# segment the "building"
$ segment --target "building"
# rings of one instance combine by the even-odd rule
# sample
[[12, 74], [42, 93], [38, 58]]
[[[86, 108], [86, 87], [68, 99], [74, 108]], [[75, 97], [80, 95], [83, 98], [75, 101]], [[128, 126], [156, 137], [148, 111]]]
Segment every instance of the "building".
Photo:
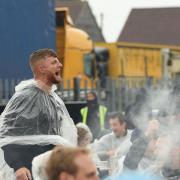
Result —
[[[136, 9], [132, 9], [132, 10], [118, 39], [119, 54], [122, 60], [123, 64], [123, 74], [127, 76], [144, 76], [148, 77], [150, 76], [160, 78], [166, 74], [167, 74], [167, 71], [177, 74], [179, 74], [180, 70], [179, 59], [176, 55], [180, 52], [180, 26], [179, 22], [180, 16], [180, 8], [158, 8]], [[165, 62], [165, 56], [164, 52], [170, 57], [167, 57]], [[174, 61], [168, 64], [167, 64], [170, 59]], [[168, 71], [167, 67], [169, 65], [168, 69]]]

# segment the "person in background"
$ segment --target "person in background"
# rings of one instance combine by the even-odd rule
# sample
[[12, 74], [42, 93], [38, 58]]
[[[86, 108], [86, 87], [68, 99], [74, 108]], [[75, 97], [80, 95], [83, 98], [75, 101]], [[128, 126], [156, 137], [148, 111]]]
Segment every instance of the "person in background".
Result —
[[57, 146], [52, 152], [50, 157], [47, 163], [47, 166], [46, 171], [48, 176], [48, 180], [98, 180], [99, 178], [97, 174], [97, 170], [95, 165], [92, 160], [89, 151], [85, 148], [71, 147], [67, 147]]
[[105, 132], [106, 126], [106, 120], [107, 108], [104, 106], [99, 104], [98, 101], [97, 95], [93, 92], [89, 92], [87, 95], [87, 106], [81, 109], [80, 111], [82, 119], [82, 122], [87, 125], [90, 129], [93, 135], [93, 139], [99, 138], [99, 137], [104, 130]]
[[112, 132], [105, 135], [99, 139], [96, 145], [96, 148], [98, 155], [101, 159], [102, 160], [108, 160], [109, 158], [114, 156], [117, 155], [123, 156], [124, 155], [128, 152], [131, 145], [130, 139], [131, 137], [131, 131], [127, 130], [126, 122], [125, 121], [124, 116], [119, 113], [112, 113], [109, 120], [110, 127], [112, 131]]
[[[52, 150], [47, 152], [46, 152], [35, 157], [32, 162], [32, 173], [35, 180], [48, 180], [47, 173], [46, 174], [47, 163], [49, 159], [50, 155], [51, 157]], [[79, 124], [76, 124], [78, 138], [77, 141], [78, 141], [77, 144], [79, 147], [86, 147], [91, 151], [92, 149], [90, 145], [90, 144], [92, 140], [92, 134], [90, 130], [87, 125], [86, 125], [82, 123], [77, 123]], [[94, 154], [93, 155], [94, 157]]]
[[162, 177], [163, 179], [170, 180], [176, 180], [180, 179], [180, 139], [178, 135], [179, 129], [177, 122], [175, 127], [170, 124], [172, 122], [165, 124], [168, 122], [163, 122], [159, 123], [157, 120], [150, 120], [147, 128], [143, 134], [139, 138], [135, 139], [130, 149], [125, 158], [124, 163], [124, 170], [129, 170], [133, 171], [137, 170], [144, 173], [152, 173]]
[[162, 166], [160, 173], [163, 177], [164, 179], [169, 180], [179, 180], [180, 178], [180, 138], [178, 134], [179, 130], [175, 132], [178, 133], [174, 136], [173, 132], [174, 134], [175, 129], [169, 133], [165, 132], [159, 137], [157, 142], [155, 151], [157, 158], [157, 160], [161, 162]]
[[115, 174], [119, 171], [120, 167], [119, 163], [119, 159], [123, 158], [129, 150], [131, 143], [130, 139], [131, 137], [131, 131], [127, 130], [125, 119], [123, 115], [119, 113], [111, 113], [109, 117], [109, 121], [110, 129], [113, 131], [103, 136], [96, 142], [95, 147], [98, 157], [102, 161], [98, 163], [98, 167], [100, 171], [100, 176], [102, 179], [106, 177], [110, 174]]
[[92, 139], [93, 139], [92, 134], [88, 126], [82, 123], [77, 123], [76, 125], [78, 137], [78, 146], [81, 147], [85, 147], [91, 143]]
[[[146, 89], [142, 88], [140, 89], [139, 89], [135, 98], [135, 101], [127, 106], [125, 109], [125, 112], [127, 124], [128, 129], [133, 129], [137, 128], [137, 124], [142, 124], [147, 123], [142, 120], [144, 120], [144, 116], [146, 116], [149, 111], [149, 107], [150, 108], [147, 102], [147, 93]], [[138, 119], [141, 118], [141, 120]], [[138, 117], [137, 119], [135, 118]]]
[[85, 147], [91, 152], [92, 156], [92, 158], [98, 169], [98, 171], [101, 166], [101, 161], [97, 154], [95, 146], [96, 146], [96, 142], [92, 142], [92, 134], [88, 126], [82, 123], [78, 123], [77, 125], [76, 123], [78, 138], [78, 146], [81, 147]]
[[125, 158], [124, 163], [124, 169], [133, 170], [141, 169], [142, 170], [148, 169], [155, 161], [154, 152], [155, 146], [157, 139], [157, 132], [159, 129], [159, 122], [156, 120], [150, 120], [146, 129], [141, 135], [141, 136], [136, 138], [133, 142], [131, 147]]

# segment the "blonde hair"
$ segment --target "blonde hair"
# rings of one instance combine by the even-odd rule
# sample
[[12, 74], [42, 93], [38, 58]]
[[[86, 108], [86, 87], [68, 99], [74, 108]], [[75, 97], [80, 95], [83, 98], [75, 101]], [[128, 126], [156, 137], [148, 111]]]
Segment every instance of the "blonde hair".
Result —
[[80, 145], [84, 138], [88, 136], [89, 140], [92, 141], [93, 137], [92, 133], [88, 126], [85, 124], [81, 123], [77, 123], [76, 125], [77, 129], [78, 139], [78, 145]]

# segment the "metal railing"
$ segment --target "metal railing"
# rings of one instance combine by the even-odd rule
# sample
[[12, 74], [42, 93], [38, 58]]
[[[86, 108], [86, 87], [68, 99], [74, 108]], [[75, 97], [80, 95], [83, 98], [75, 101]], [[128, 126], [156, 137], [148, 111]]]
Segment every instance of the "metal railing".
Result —
[[[140, 78], [134, 77], [130, 78], [120, 77], [118, 78], [107, 78], [106, 81], [106, 86], [102, 88], [100, 80], [94, 80], [90, 81], [84, 80], [84, 82], [81, 80], [77, 78], [73, 80], [73, 84], [70, 80], [65, 81], [58, 86], [57, 92], [60, 97], [66, 102], [69, 103], [73, 102], [71, 103], [85, 102], [86, 97], [88, 92], [91, 91], [95, 91], [97, 94], [100, 103], [105, 105], [107, 106], [109, 111], [123, 111], [125, 107], [133, 102], [140, 88], [150, 88], [155, 87], [160, 83], [156, 80], [150, 78], [146, 78], [138, 77]], [[1, 106], [5, 105], [12, 96], [14, 94], [15, 88], [15, 86], [23, 79], [0, 79], [0, 104]], [[66, 84], [65, 86], [63, 85]], [[82, 86], [83, 83], [83, 88]]]
[[24, 79], [0, 79], [0, 105], [3, 106], [1, 105], [6, 105], [9, 100], [13, 95], [15, 91], [15, 86], [22, 80]]

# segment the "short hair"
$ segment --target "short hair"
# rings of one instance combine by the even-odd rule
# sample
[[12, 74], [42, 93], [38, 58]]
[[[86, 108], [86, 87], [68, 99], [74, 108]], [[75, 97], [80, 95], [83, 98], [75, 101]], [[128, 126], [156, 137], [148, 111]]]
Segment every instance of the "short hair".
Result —
[[55, 51], [51, 49], [46, 48], [44, 49], [40, 49], [32, 53], [29, 58], [29, 62], [32, 70], [33, 70], [33, 64], [34, 64], [38, 61], [46, 58], [47, 57], [57, 57], [57, 55]]
[[86, 137], [84, 136], [88, 135], [89, 140], [92, 141], [93, 138], [92, 133], [88, 126], [86, 124], [79, 122], [81, 123], [77, 123], [76, 125], [78, 137], [78, 145], [79, 145], [81, 141]]
[[75, 147], [71, 147], [57, 146], [52, 152], [52, 153], [48, 161], [46, 171], [49, 178], [49, 180], [58, 180], [59, 175], [63, 172], [65, 172], [72, 175], [76, 175], [77, 171], [78, 173], [78, 168], [74, 161], [75, 158], [79, 155], [89, 155], [89, 151], [85, 148]]
[[119, 112], [113, 112], [109, 114], [109, 120], [112, 119], [113, 119], [117, 118], [120, 124], [126, 123], [126, 121], [124, 115]]

